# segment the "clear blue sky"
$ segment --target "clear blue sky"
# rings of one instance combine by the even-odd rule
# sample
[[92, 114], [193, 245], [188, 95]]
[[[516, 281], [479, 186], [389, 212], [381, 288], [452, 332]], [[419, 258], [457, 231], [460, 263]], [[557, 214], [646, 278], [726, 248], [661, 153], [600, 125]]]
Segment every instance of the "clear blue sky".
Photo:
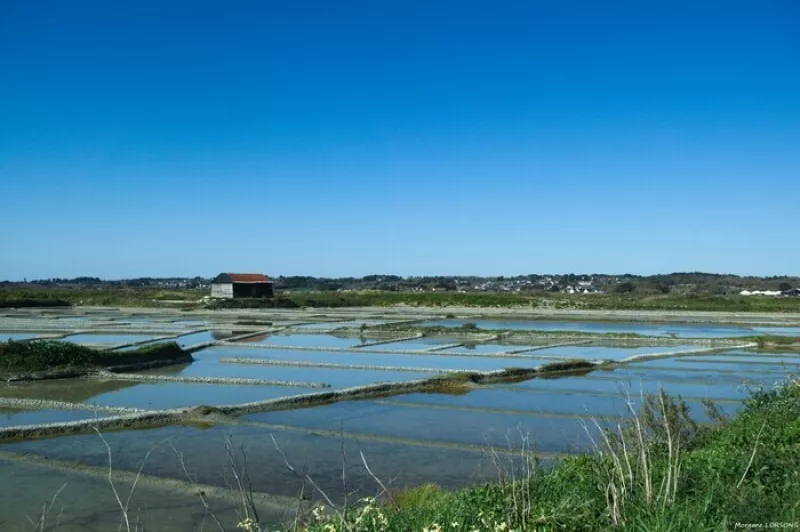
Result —
[[234, 271], [331, 276], [395, 273], [400, 275], [565, 272], [647, 273], [695, 270], [747, 274], [800, 274], [800, 3], [793, 1], [519, 1], [296, 1], [270, 2], [4, 0], [0, 10], [0, 279], [87, 275], [106, 277], [205, 275]]

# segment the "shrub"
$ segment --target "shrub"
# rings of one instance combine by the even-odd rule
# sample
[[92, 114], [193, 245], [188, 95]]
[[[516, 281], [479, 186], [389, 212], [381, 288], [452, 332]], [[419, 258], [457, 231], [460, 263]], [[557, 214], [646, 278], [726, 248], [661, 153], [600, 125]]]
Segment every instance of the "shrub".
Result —
[[39, 340], [21, 342], [11, 341], [0, 344], [0, 372], [9, 373], [35, 372], [55, 369], [74, 368], [94, 368], [117, 365], [185, 358], [189, 355], [175, 342], [150, 344], [131, 351], [103, 351], [67, 342]]

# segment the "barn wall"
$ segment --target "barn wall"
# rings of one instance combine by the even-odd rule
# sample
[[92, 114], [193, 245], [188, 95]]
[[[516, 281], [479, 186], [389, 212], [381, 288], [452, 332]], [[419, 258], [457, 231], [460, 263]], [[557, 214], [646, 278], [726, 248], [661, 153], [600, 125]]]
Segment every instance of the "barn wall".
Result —
[[233, 283], [233, 297], [272, 297], [273, 295], [272, 283]]
[[270, 298], [274, 296], [273, 289], [273, 283], [265, 283], [257, 285], [256, 293], [255, 297], [266, 297]]
[[227, 283], [222, 284], [211, 284], [211, 297], [222, 298], [234, 298], [234, 291], [233, 284]]

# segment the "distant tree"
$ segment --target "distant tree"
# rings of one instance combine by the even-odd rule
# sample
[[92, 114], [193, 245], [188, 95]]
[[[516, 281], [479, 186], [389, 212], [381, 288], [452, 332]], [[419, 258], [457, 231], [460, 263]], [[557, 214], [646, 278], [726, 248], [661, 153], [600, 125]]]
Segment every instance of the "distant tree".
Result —
[[790, 290], [792, 289], [792, 285], [790, 283], [786, 282], [781, 282], [778, 288], [781, 291], [785, 291]]
[[631, 282], [625, 282], [621, 283], [614, 288], [614, 292], [622, 294], [635, 292], [636, 286]]
[[656, 283], [654, 287], [656, 291], [657, 291], [662, 294], [668, 294], [670, 291], [670, 287], [667, 285], [663, 283]]

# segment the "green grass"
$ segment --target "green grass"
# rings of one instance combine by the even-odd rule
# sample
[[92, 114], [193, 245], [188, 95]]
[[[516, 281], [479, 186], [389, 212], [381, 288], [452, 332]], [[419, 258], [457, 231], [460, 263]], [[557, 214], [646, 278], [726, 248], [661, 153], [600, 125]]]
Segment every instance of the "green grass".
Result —
[[421, 531], [461, 532], [482, 531], [635, 531], [639, 532], [730, 531], [740, 523], [800, 523], [800, 384], [796, 380], [778, 389], [754, 392], [742, 411], [732, 419], [717, 418], [713, 425], [700, 425], [689, 418], [686, 404], [663, 395], [648, 398], [641, 412], [622, 432], [597, 442], [603, 453], [584, 454], [565, 459], [552, 467], [526, 467], [498, 461], [498, 481], [448, 493], [430, 484], [407, 491], [382, 493], [377, 500], [367, 500], [345, 509], [327, 509], [319, 519], [309, 515], [299, 529], [308, 532], [326, 532], [343, 530], [392, 532]]
[[15, 288], [11, 289], [0, 289], [0, 308], [7, 307], [36, 307], [81, 305], [85, 306], [156, 307], [180, 305], [199, 306], [199, 300], [208, 294], [207, 291], [189, 290], [129, 289], [22, 289]]
[[186, 358], [187, 354], [177, 343], [171, 342], [148, 345], [135, 350], [125, 351], [103, 351], [66, 342], [35, 340], [22, 342], [14, 341], [0, 343], [0, 374], [17, 374], [68, 369], [96, 369], [110, 366]]
[[757, 343], [760, 348], [771, 347], [789, 347], [800, 343], [800, 337], [768, 335], [760, 335], [762, 336], [747, 337], [746, 339]]

